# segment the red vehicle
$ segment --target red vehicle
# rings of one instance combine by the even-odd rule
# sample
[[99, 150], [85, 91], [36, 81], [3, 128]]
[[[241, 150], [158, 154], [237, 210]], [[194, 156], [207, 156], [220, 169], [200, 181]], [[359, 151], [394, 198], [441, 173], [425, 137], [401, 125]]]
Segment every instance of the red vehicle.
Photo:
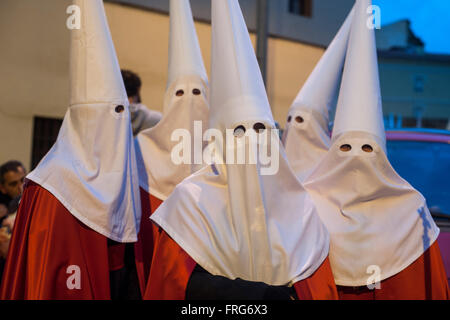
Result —
[[425, 196], [428, 205], [435, 221], [441, 231], [438, 241], [441, 251], [450, 284], [450, 131], [443, 130], [423, 129], [400, 129], [396, 130], [386, 131], [387, 143], [388, 157], [392, 165], [399, 174]]

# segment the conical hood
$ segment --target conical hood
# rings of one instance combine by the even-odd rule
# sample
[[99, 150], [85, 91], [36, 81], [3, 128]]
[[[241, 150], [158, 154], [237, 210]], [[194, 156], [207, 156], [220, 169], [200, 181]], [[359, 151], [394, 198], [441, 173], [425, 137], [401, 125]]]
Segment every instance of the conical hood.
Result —
[[344, 64], [351, 24], [355, 10], [352, 9], [338, 32], [309, 77], [290, 108], [286, 126], [283, 136], [283, 141], [289, 161], [297, 177], [302, 181], [327, 153], [331, 142], [329, 131], [329, 114], [336, 104]]
[[80, 29], [71, 30], [70, 77], [71, 88], [69, 105], [56, 142], [36, 168], [27, 178], [37, 183], [55, 196], [71, 214], [88, 227], [112, 240], [120, 242], [136, 242], [141, 214], [137, 169], [127, 97], [114, 47], [109, 30], [102, 0], [75, 0], [72, 2], [80, 8], [81, 16], [81, 24]]
[[[172, 192], [175, 186], [198, 169], [202, 164], [197, 155], [201, 153], [204, 144], [197, 145], [195, 139], [197, 132], [203, 137], [203, 130], [208, 129], [208, 117], [209, 113], [208, 100], [209, 89], [207, 76], [194, 26], [189, 0], [170, 0], [170, 32], [169, 55], [169, 73], [163, 108], [163, 117], [157, 125], [139, 133], [136, 140], [138, 144], [137, 152], [140, 186], [144, 191], [161, 200], [165, 200]], [[189, 143], [193, 148], [183, 154], [183, 159], [175, 160], [176, 156], [174, 152], [179, 144], [173, 133], [181, 132], [190, 133]]]
[[[167, 233], [197, 263], [212, 274], [234, 279], [239, 278], [251, 281], [259, 281], [274, 285], [291, 284], [309, 277], [323, 262], [328, 254], [329, 237], [316, 212], [314, 205], [303, 187], [292, 171], [285, 156], [276, 131], [272, 127], [257, 134], [258, 140], [243, 136], [226, 135], [226, 164], [220, 154], [214, 157], [214, 163], [204, 167], [179, 183], [170, 195], [152, 215], [151, 219]], [[212, 93], [211, 108], [213, 123], [211, 127], [223, 130], [243, 126], [249, 129], [246, 133], [256, 132], [258, 122], [266, 127], [274, 125], [263, 82], [245, 23], [237, 0], [212, 0]], [[254, 146], [260, 156], [253, 164], [249, 159], [229, 161], [236, 150], [248, 153]], [[221, 153], [223, 147], [221, 139], [215, 137], [211, 145]], [[264, 150], [267, 156], [270, 147], [271, 159], [261, 160]]]
[[102, 1], [80, 0], [75, 0], [74, 4], [80, 8], [82, 22], [80, 30], [71, 30], [70, 89], [70, 105], [90, 104], [95, 103], [114, 103], [126, 106], [128, 105], [128, 101], [124, 85], [115, 51], [104, 10]]
[[210, 126], [221, 129], [230, 128], [241, 121], [261, 121], [273, 126], [274, 123], [260, 70], [244, 19], [239, 4], [237, 0], [222, 0], [220, 1], [212, 1], [212, 50], [211, 75]]
[[333, 109], [336, 102], [346, 53], [351, 24], [354, 13], [354, 9], [352, 9], [340, 29], [305, 83], [292, 104], [291, 109], [303, 108], [315, 111], [325, 118], [327, 124], [329, 120], [329, 112]]
[[352, 23], [348, 45], [346, 60], [343, 73], [332, 137], [334, 141], [342, 133], [353, 131], [366, 132], [374, 135], [379, 138], [385, 144], [385, 137], [380, 90], [376, 47], [374, 30], [367, 25], [368, 18], [367, 9], [372, 4], [371, 0], [357, 0], [355, 7], [355, 14]]
[[196, 75], [200, 76], [202, 80], [208, 83], [208, 79], [195, 29], [189, 0], [170, 0], [170, 28], [169, 51], [169, 64], [167, 88], [180, 76], [189, 76]]

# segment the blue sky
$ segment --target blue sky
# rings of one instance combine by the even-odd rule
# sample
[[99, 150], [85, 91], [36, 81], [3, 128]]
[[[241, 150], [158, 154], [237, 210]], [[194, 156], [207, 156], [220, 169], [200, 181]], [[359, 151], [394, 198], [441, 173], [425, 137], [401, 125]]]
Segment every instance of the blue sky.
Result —
[[411, 26], [414, 33], [425, 42], [425, 51], [429, 53], [450, 54], [450, 0], [373, 0], [373, 5], [378, 5], [381, 9], [381, 26], [392, 22], [407, 18], [411, 21]]

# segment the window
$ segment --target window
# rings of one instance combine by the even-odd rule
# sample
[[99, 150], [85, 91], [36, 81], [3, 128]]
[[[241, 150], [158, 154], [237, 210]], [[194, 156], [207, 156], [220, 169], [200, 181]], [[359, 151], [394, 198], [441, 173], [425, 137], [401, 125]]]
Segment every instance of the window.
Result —
[[[421, 118], [420, 120], [420, 124], [422, 128], [437, 129], [446, 130], [449, 122], [449, 119], [445, 118]], [[418, 126], [418, 119], [415, 117], [403, 117], [402, 122], [402, 128], [417, 128]]]
[[415, 76], [414, 79], [414, 91], [420, 93], [424, 91], [424, 84], [425, 80], [423, 76]]
[[298, 15], [307, 17], [311, 17], [312, 15], [312, 0], [289, 0], [289, 11], [290, 13]]
[[63, 120], [59, 119], [39, 117], [34, 117], [33, 139], [32, 150], [32, 161], [31, 166], [33, 170], [40, 161], [46, 154], [54, 144], [57, 138]]

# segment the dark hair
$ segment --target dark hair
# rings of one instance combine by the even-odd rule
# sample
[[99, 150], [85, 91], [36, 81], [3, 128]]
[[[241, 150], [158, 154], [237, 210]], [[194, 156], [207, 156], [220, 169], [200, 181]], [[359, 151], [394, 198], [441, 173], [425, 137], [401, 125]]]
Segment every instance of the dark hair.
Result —
[[25, 168], [21, 162], [14, 160], [10, 160], [12, 161], [9, 161], [0, 166], [0, 184], [4, 184], [5, 182], [4, 178], [5, 174], [11, 171], [17, 172], [19, 167], [22, 167], [25, 172]]
[[122, 76], [127, 94], [128, 97], [132, 97], [136, 96], [138, 97], [138, 101], [140, 102], [140, 98], [139, 93], [142, 83], [140, 77], [135, 73], [129, 70], [121, 70]]

